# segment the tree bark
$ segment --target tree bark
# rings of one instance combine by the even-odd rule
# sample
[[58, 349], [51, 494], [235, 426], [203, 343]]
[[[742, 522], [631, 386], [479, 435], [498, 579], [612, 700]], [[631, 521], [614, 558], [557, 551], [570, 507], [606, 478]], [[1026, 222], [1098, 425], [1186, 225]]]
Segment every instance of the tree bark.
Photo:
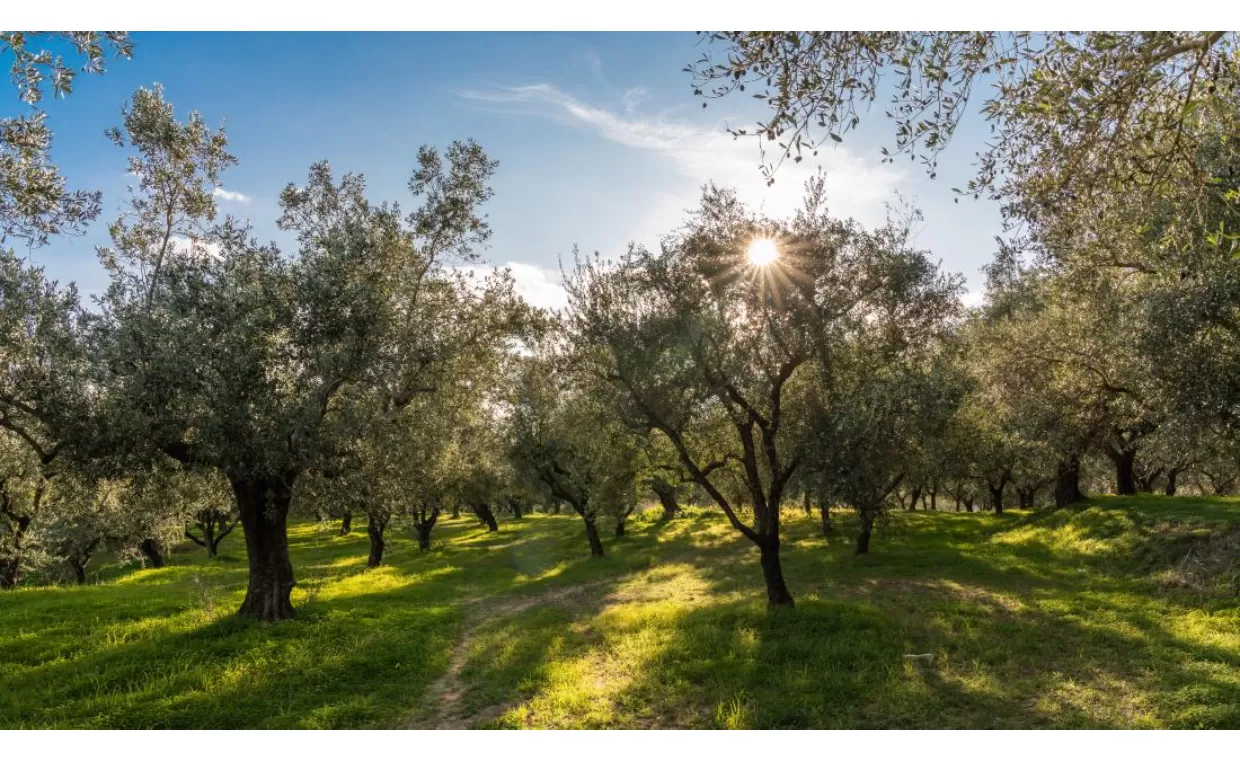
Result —
[[1080, 489], [1080, 468], [1079, 457], [1074, 454], [1058, 462], [1057, 467], [1055, 495], [1055, 501], [1056, 507], [1063, 507], [1081, 501], [1085, 498]]
[[779, 551], [780, 543], [778, 536], [764, 536], [762, 541], [759, 545], [760, 553], [760, 560], [768, 597], [768, 607], [795, 607], [795, 602], [787, 587], [782, 571]]
[[820, 516], [821, 530], [824, 537], [828, 537], [832, 534], [834, 530], [832, 518], [830, 511], [830, 505], [825, 503], [820, 506]]
[[86, 568], [87, 562], [89, 562], [89, 557], [84, 561], [77, 557], [70, 557], [69, 562], [74, 572], [75, 580], [78, 585], [83, 585], [87, 583]]
[[287, 518], [291, 502], [292, 484], [276, 480], [233, 479], [231, 483], [238, 505], [246, 542], [249, 566], [249, 575], [246, 596], [237, 614], [267, 622], [273, 622], [293, 618], [295, 614], [290, 598], [295, 581], [288, 548], [287, 529]]
[[1172, 496], [1176, 494], [1177, 488], [1177, 480], [1180, 470], [1175, 468], [1167, 470], [1167, 478], [1165, 486], [1165, 495]]
[[379, 518], [372, 515], [368, 517], [367, 531], [369, 542], [369, 551], [367, 565], [370, 569], [381, 566], [386, 546], [384, 536], [388, 522], [388, 518]]
[[496, 532], [499, 530], [497, 521], [489, 505], [485, 503], [473, 504], [473, 510], [482, 522], [486, 524], [489, 532]]
[[652, 488], [659, 499], [663, 510], [662, 519], [671, 519], [679, 512], [680, 508], [676, 498], [675, 489], [669, 485], [655, 483]]
[[583, 519], [590, 548], [590, 553], [592, 557], [604, 557], [604, 551], [594, 518], [583, 515]]
[[524, 512], [521, 504], [518, 499], [512, 499], [510, 502], [513, 513], [514, 519], [519, 520], [524, 518]]
[[347, 536], [351, 531], [352, 519], [353, 515], [350, 511], [346, 511], [342, 518], [339, 533], [340, 536]]
[[1121, 495], [1133, 495], [1137, 493], [1137, 487], [1135, 475], [1135, 465], [1136, 453], [1135, 449], [1118, 452], [1109, 452], [1116, 469], [1116, 494]]
[[1003, 514], [1003, 498], [1007, 483], [1006, 478], [999, 482], [998, 486], [987, 483], [990, 498], [990, 502], [989, 506], [994, 510], [996, 514]]
[[140, 543], [139, 548], [141, 552], [146, 558], [154, 569], [163, 568], [165, 564], [164, 556], [158, 542], [150, 538], [146, 538]]
[[860, 512], [861, 528], [857, 538], [855, 554], [858, 555], [868, 554], [873, 524], [876, 515], [870, 510], [863, 510]]
[[34, 518], [28, 515], [18, 515], [8, 511], [7, 493], [4, 497], [5, 514], [11, 518], [14, 529], [12, 545], [14, 554], [9, 557], [0, 559], [0, 589], [11, 589], [16, 587], [21, 579], [21, 557], [25, 535]]
[[12, 589], [16, 587], [20, 581], [20, 560], [16, 557], [0, 559], [0, 588], [7, 589]]
[[922, 489], [919, 485], [911, 490], [911, 497], [909, 507], [909, 511], [916, 511], [917, 507], [917, 501], [921, 498]]

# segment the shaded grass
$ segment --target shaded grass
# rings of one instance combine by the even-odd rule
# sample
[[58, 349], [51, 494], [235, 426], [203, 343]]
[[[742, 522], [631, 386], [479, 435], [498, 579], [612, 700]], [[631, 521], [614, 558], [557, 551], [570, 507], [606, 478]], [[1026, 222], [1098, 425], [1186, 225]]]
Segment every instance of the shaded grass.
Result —
[[0, 595], [0, 727], [376, 727], [401, 725], [417, 714], [433, 725], [437, 708], [431, 687], [458, 657], [461, 711], [493, 727], [972, 727], [1240, 727], [1240, 613], [1234, 588], [1186, 589], [1166, 584], [1162, 576], [1193, 547], [1240, 524], [1240, 502], [1228, 499], [1106, 498], [1048, 513], [979, 514], [917, 513], [894, 515], [881, 525], [870, 556], [852, 556], [852, 517], [841, 515], [839, 535], [824, 541], [812, 519], [790, 510], [784, 544], [785, 573], [799, 604], [795, 610], [766, 610], [756, 553], [718, 517], [703, 512], [666, 522], [644, 517], [631, 523], [629, 537], [608, 541], [608, 558], [589, 560], [579, 519], [538, 514], [489, 534], [465, 520], [444, 524], [430, 553], [404, 538], [391, 541], [387, 567], [365, 571], [365, 532], [337, 538], [332, 527], [301, 523], [291, 530], [299, 619], [270, 627], [232, 617], [245, 589], [244, 548], [240, 536], [229, 536], [220, 560], [181, 550], [163, 570], [102, 569], [107, 582], [82, 588], [28, 588]]

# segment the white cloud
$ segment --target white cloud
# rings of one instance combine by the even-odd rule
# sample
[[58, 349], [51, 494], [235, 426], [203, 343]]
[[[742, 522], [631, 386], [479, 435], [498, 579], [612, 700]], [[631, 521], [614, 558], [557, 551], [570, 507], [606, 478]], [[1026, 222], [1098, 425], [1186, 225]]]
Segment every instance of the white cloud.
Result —
[[[528, 303], [532, 306], [549, 309], [563, 309], [567, 307], [568, 298], [559, 272], [521, 262], [509, 262], [500, 268], [508, 268], [513, 278], [516, 292]], [[470, 266], [461, 268], [479, 278], [483, 278], [495, 270], [489, 267]]]
[[213, 259], [219, 259], [221, 255], [221, 248], [218, 243], [195, 240], [186, 237], [174, 236], [170, 240], [172, 254], [187, 256], [192, 254], [203, 255]]
[[982, 306], [986, 301], [986, 296], [984, 292], [980, 291], [966, 291], [960, 298], [961, 303], [967, 308], [974, 308]]
[[216, 187], [211, 194], [216, 198], [225, 201], [247, 204], [251, 201], [251, 197], [242, 193], [228, 190], [221, 187]]
[[[720, 124], [700, 125], [658, 117], [646, 117], [633, 112], [644, 93], [639, 87], [627, 91], [622, 99], [626, 111], [621, 114], [580, 101], [547, 83], [526, 86], [461, 92], [462, 97], [476, 101], [509, 106], [521, 112], [547, 117], [593, 130], [604, 139], [658, 155], [672, 162], [683, 175], [693, 181], [692, 192], [664, 193], [664, 204], [655, 213], [660, 223], [670, 215], [681, 220], [683, 209], [696, 206], [697, 187], [709, 181], [736, 189], [743, 200], [773, 216], [788, 215], [801, 205], [805, 181], [820, 167], [827, 171], [828, 201], [834, 215], [855, 217], [868, 224], [882, 223], [886, 216], [885, 205], [906, 173], [894, 167], [862, 159], [842, 146], [825, 147], [816, 158], [807, 157], [799, 164], [789, 163], [781, 167], [777, 182], [768, 188], [760, 173], [758, 147], [754, 139], [734, 139]], [[649, 220], [642, 220], [641, 229], [652, 226]]]

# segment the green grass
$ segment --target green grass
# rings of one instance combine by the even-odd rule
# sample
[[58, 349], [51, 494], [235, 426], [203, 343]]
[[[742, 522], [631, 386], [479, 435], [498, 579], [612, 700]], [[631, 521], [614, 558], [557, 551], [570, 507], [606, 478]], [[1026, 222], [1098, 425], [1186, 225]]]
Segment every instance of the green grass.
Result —
[[329, 526], [298, 524], [291, 532], [299, 619], [272, 626], [235, 619], [246, 579], [243, 542], [231, 535], [218, 561], [184, 546], [164, 570], [102, 567], [100, 583], [84, 587], [31, 587], [0, 595], [0, 727], [122, 728], [525, 727], [947, 728], [1106, 727], [1240, 728], [1240, 604], [1235, 587], [1240, 500], [1141, 497], [1101, 499], [1064, 511], [1007, 514], [897, 513], [879, 527], [870, 557], [853, 557], [848, 515], [830, 542], [816, 533], [816, 521], [789, 511], [784, 546], [785, 572], [798, 603], [795, 610], [766, 610], [756, 553], [718, 517], [700, 514], [667, 522], [639, 519], [626, 538], [607, 541], [608, 558], [590, 560], [577, 518], [535, 515], [490, 534], [462, 519], [437, 528], [437, 547], [423, 554], [405, 537], [390, 542], [388, 567], [365, 571], [365, 531], [337, 538]]

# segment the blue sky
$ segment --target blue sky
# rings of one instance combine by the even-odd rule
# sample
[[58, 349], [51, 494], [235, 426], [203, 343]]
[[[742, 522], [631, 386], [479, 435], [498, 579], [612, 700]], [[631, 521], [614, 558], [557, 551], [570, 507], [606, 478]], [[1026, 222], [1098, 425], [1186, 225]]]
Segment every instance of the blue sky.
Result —
[[[252, 219], [259, 237], [292, 246], [275, 228], [278, 192], [286, 183], [303, 179], [311, 162], [326, 158], [336, 170], [365, 173], [373, 199], [412, 202], [405, 188], [418, 146], [474, 137], [500, 165], [487, 211], [495, 233], [486, 256], [493, 265], [512, 265], [523, 292], [539, 305], [557, 305], [560, 256], [568, 259], [574, 246], [611, 255], [633, 241], [651, 245], [678, 224], [707, 180], [736, 187], [749, 202], [774, 214], [788, 213], [797, 204], [803, 180], [815, 167], [810, 161], [781, 170], [775, 187], [767, 189], [759, 173], [757, 144], [726, 135], [723, 123], [748, 124], [762, 115], [756, 101], [743, 96], [701, 107], [682, 68], [702, 52], [693, 33], [651, 34], [408, 34], [134, 33], [135, 58], [114, 62], [105, 76], [80, 78], [73, 96], [47, 105], [55, 135], [54, 156], [73, 186], [104, 191], [104, 214], [83, 238], [61, 238], [31, 255], [57, 279], [76, 280], [85, 293], [97, 292], [107, 284], [93, 247], [107, 242], [106, 223], [115, 218], [126, 193], [124, 152], [105, 141], [103, 128], [119, 124], [121, 104], [136, 87], [160, 81], [179, 116], [198, 109], [212, 125], [224, 124], [240, 163], [224, 176], [219, 210]], [[989, 261], [1000, 225], [996, 206], [987, 201], [955, 201], [950, 188], [967, 181], [983, 129], [975, 118], [964, 125], [934, 181], [913, 161], [880, 164], [879, 146], [890, 144], [891, 127], [879, 104], [841, 146], [821, 151], [833, 212], [874, 225], [898, 192], [926, 213], [916, 241], [980, 291], [979, 267]]]

